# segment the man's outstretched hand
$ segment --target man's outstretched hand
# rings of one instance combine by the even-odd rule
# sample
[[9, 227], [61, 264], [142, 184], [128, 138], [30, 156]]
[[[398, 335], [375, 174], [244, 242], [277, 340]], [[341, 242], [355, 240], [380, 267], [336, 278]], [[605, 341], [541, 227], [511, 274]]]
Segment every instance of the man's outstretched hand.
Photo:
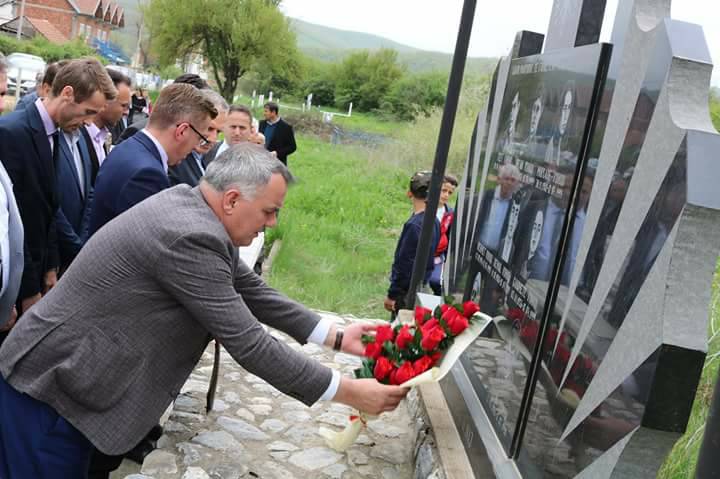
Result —
[[341, 350], [346, 353], [358, 356], [362, 356], [366, 346], [362, 343], [361, 339], [363, 335], [369, 335], [375, 332], [378, 326], [372, 324], [354, 323], [346, 328], [345, 327]]
[[350, 406], [362, 412], [374, 415], [394, 410], [411, 389], [405, 388], [397, 386], [391, 386], [382, 384], [374, 379], [354, 379], [347, 377], [342, 377], [338, 390], [333, 400]]

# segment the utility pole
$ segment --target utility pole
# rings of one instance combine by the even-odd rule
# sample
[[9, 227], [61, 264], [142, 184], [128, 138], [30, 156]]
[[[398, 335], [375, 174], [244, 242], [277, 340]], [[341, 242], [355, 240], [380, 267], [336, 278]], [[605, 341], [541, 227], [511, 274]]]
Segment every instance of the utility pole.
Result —
[[25, 8], [26, 0], [21, 0], [19, 19], [17, 30], [16, 37], [17, 40], [21, 40], [22, 35], [22, 31], [24, 20]]

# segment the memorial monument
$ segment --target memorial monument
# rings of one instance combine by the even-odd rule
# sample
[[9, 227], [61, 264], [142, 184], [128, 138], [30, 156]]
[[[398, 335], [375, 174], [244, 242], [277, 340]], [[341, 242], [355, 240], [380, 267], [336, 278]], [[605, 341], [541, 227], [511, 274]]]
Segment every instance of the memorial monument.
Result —
[[702, 28], [670, 19], [670, 0], [620, 0], [610, 43], [598, 44], [605, 1], [555, 0], [547, 36], [520, 31], [511, 53], [499, 62], [486, 105], [478, 117], [459, 194], [456, 219], [445, 276], [445, 290], [457, 298], [478, 300], [484, 312], [494, 317], [493, 326], [469, 348], [442, 387], [476, 476], [577, 478], [654, 477], [674, 443], [685, 430], [705, 357], [711, 284], [720, 246], [720, 169], [716, 160], [720, 139], [709, 119], [708, 96], [712, 65]]

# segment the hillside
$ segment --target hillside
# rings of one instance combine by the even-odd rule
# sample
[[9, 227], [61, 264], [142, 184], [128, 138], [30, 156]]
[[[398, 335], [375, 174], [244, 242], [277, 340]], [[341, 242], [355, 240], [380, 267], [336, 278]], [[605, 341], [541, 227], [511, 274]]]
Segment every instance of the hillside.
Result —
[[[329, 62], [339, 61], [355, 50], [364, 49], [374, 50], [381, 48], [390, 48], [396, 50], [400, 61], [406, 65], [409, 71], [418, 72], [437, 70], [449, 71], [453, 55], [437, 52], [425, 51], [379, 36], [367, 33], [344, 30], [314, 24], [291, 18], [291, 25], [296, 34], [298, 48], [310, 57]], [[137, 40], [137, 22], [140, 17], [139, 6], [146, 0], [116, 0], [126, 11], [126, 26], [124, 30], [113, 33], [112, 39], [117, 43], [131, 56], [134, 51]], [[491, 72], [495, 66], [497, 59], [487, 58], [469, 58], [466, 68], [467, 73], [483, 74]]]

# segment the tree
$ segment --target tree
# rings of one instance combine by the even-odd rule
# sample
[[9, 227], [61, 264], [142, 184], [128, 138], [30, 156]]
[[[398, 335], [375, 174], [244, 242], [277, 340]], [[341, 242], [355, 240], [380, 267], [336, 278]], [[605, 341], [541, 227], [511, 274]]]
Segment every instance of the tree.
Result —
[[372, 54], [366, 50], [351, 54], [343, 61], [338, 70], [335, 97], [337, 107], [346, 108], [351, 101], [359, 111], [368, 111], [379, 108], [381, 99], [388, 93], [392, 84], [403, 75], [403, 70], [397, 61], [397, 51], [389, 49], [381, 49]]
[[429, 116], [434, 108], [442, 106], [445, 99], [448, 77], [444, 73], [435, 72], [415, 75], [407, 75], [394, 83], [387, 95], [383, 98], [382, 105], [384, 110], [388, 110], [399, 119], [409, 121], [414, 119], [419, 115]]
[[233, 98], [239, 79], [248, 72], [261, 68], [269, 69], [273, 73], [281, 71], [297, 57], [296, 40], [287, 20], [278, 9], [279, 0], [151, 0], [145, 11], [146, 24], [153, 39], [153, 48], [163, 66], [169, 65], [191, 54], [201, 53], [208, 62], [221, 94], [230, 102]]

